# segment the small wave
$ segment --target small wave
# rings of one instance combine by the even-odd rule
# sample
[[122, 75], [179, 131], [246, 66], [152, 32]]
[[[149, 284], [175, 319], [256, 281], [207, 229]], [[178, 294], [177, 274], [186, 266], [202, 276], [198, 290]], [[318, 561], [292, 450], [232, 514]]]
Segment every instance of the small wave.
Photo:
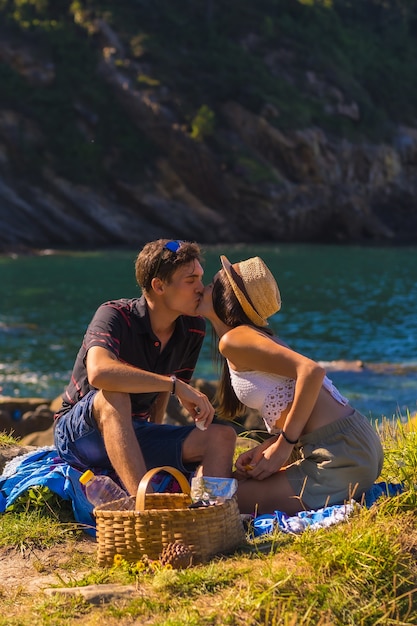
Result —
[[29, 330], [31, 331], [39, 329], [37, 325], [32, 323], [22, 323], [14, 322], [10, 324], [7, 324], [3, 322], [0, 322], [0, 333], [9, 334], [18, 334], [23, 331], [27, 331]]
[[349, 371], [354, 372], [364, 372], [369, 371], [382, 374], [393, 375], [405, 375], [413, 372], [417, 372], [417, 362], [405, 363], [391, 363], [387, 362], [373, 363], [367, 363], [360, 360], [348, 361], [350, 360], [338, 360], [336, 361], [319, 361], [320, 365], [325, 368], [327, 372]]

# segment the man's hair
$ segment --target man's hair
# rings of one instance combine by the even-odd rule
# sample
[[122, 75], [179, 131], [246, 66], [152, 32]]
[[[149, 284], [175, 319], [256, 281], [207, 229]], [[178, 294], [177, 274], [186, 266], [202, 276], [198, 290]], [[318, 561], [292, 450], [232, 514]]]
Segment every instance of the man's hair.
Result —
[[146, 244], [137, 256], [135, 263], [135, 274], [137, 283], [144, 293], [149, 293], [151, 290], [151, 282], [153, 278], [158, 277], [165, 282], [170, 283], [174, 273], [180, 266], [188, 264], [194, 261], [202, 262], [202, 259], [200, 247], [195, 242], [179, 241], [172, 242], [179, 245], [176, 251], [165, 247], [171, 241], [168, 239], [159, 239]]

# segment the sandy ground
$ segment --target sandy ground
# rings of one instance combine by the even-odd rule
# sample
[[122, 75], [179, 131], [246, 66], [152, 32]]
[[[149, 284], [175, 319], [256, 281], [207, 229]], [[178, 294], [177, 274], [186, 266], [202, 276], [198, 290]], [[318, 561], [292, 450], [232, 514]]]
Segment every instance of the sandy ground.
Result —
[[0, 548], [0, 594], [9, 595], [21, 591], [36, 593], [46, 588], [55, 586], [63, 581], [79, 580], [84, 573], [78, 569], [71, 568], [70, 563], [74, 561], [74, 551], [91, 554], [95, 553], [97, 546], [94, 538], [80, 538], [76, 543], [64, 544], [43, 550], [38, 549], [26, 550], [21, 551], [15, 548]]

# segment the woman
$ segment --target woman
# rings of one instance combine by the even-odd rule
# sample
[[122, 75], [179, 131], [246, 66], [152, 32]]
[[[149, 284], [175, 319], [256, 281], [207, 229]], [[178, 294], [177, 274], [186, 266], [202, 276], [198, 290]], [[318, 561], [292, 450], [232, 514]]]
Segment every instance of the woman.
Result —
[[[219, 339], [219, 352], [225, 358], [218, 396], [218, 415], [232, 419], [245, 406], [259, 410], [268, 431], [273, 436], [254, 448], [241, 454], [236, 462], [236, 476], [239, 480], [238, 499], [241, 512], [262, 514], [280, 510], [292, 515], [304, 509], [316, 509], [360, 497], [376, 480], [382, 468], [383, 452], [378, 435], [367, 419], [353, 408], [334, 386], [319, 364], [291, 349], [268, 329], [267, 318], [279, 311], [281, 304], [279, 289], [274, 278], [262, 259], [255, 257], [232, 265], [225, 256], [221, 256], [222, 269], [216, 274], [211, 285], [206, 287], [198, 312], [209, 319]], [[298, 460], [289, 463], [289, 457], [296, 448]]]

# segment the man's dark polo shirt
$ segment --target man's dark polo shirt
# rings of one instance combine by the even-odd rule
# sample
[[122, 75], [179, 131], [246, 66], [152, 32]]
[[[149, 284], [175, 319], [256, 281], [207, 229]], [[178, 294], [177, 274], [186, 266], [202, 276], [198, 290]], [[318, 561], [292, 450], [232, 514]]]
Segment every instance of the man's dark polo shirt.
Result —
[[[161, 353], [160, 348], [160, 341], [152, 331], [145, 297], [132, 299], [121, 299], [104, 303], [97, 310], [86, 331], [82, 345], [76, 358], [70, 381], [63, 395], [63, 404], [56, 417], [62, 415], [87, 393], [94, 388], [88, 382], [85, 361], [88, 350], [93, 346], [103, 347], [111, 351], [122, 362], [141, 369], [164, 375], [174, 375], [186, 382], [190, 382], [205, 335], [205, 320], [201, 317], [181, 316], [177, 319], [174, 333]], [[130, 394], [132, 402], [132, 416], [138, 418], [147, 418], [150, 408], [157, 396], [156, 392], [150, 393]]]

